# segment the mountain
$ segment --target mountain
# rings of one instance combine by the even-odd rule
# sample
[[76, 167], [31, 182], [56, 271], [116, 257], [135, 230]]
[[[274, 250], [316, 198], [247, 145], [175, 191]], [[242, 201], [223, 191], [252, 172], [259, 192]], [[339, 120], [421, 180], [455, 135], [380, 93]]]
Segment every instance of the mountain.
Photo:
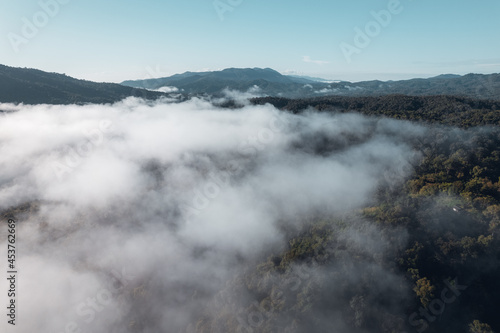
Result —
[[[492, 74], [488, 75], [478, 74], [469, 74], [462, 76], [457, 76], [448, 74], [426, 79], [414, 79], [399, 81], [390, 81], [386, 82], [378, 81], [369, 81], [354, 83], [347, 85], [347, 89], [355, 92], [356, 95], [362, 96], [396, 94], [401, 94], [418, 96], [439, 95], [450, 95], [484, 99], [500, 99], [500, 74]], [[334, 88], [339, 88], [338, 85]], [[337, 95], [344, 95], [340, 93]]]
[[229, 68], [221, 71], [201, 72], [188, 72], [168, 77], [153, 79], [130, 81], [125, 81], [120, 84], [136, 88], [153, 89], [158, 89], [165, 86], [173, 86], [188, 94], [220, 94], [226, 87], [233, 90], [246, 91], [258, 86], [263, 94], [267, 95], [297, 97], [309, 95], [311, 88], [306, 84], [321, 90], [325, 84], [311, 80], [295, 77], [283, 75], [273, 69], [249, 68], [242, 69], [236, 68]]
[[460, 76], [461, 75], [451, 74], [442, 74], [440, 75], [439, 75], [435, 77], [432, 78], [435, 79], [444, 79], [455, 78], [459, 78]]
[[487, 99], [500, 99], [500, 74], [483, 75], [479, 74], [470, 74], [463, 76], [451, 74], [446, 74], [426, 79], [416, 79], [397, 81], [366, 81], [353, 83], [345, 81], [327, 82], [321, 79], [306, 77], [283, 75], [272, 69], [249, 68], [243, 69], [231, 68], [220, 71], [204, 72], [188, 72], [162, 78], [122, 82], [123, 85], [137, 88], [156, 89], [166, 86], [175, 87], [188, 94], [219, 94], [226, 88], [242, 91], [246, 91], [258, 85], [261, 95], [296, 98], [335, 95], [340, 96], [377, 96], [395, 94], [401, 94], [418, 96], [435, 95], [451, 95], [474, 98]]
[[323, 82], [316, 78], [284, 75], [270, 68], [248, 68], [244, 69], [232, 68], [209, 72], [188, 72], [163, 78], [132, 81], [126, 81], [121, 84], [107, 83], [100, 83], [72, 78], [64, 74], [50, 73], [30, 68], [17, 68], [0, 65], [0, 102], [34, 104], [113, 103], [129, 96], [135, 96], [147, 99], [155, 99], [168, 94], [153, 90], [168, 86], [178, 88], [182, 94], [193, 95], [222, 95], [225, 89], [244, 91], [250, 90], [262, 96], [294, 98], [305, 98], [331, 96], [351, 96], [355, 97], [380, 96], [399, 94], [413, 96], [448, 95], [481, 99], [500, 100], [500, 74], [483, 75], [479, 74], [470, 74], [463, 76], [447, 74], [425, 79], [415, 79], [400, 81], [368, 81], [352, 83], [347, 81]]
[[44, 104], [62, 104], [105, 103], [113, 103], [129, 96], [134, 96], [143, 97], [147, 99], [155, 99], [165, 94], [120, 85], [111, 83], [99, 83], [83, 80], [79, 80], [62, 74], [50, 73], [34, 69], [24, 68], [17, 68], [0, 65], [0, 102], [7, 103]]

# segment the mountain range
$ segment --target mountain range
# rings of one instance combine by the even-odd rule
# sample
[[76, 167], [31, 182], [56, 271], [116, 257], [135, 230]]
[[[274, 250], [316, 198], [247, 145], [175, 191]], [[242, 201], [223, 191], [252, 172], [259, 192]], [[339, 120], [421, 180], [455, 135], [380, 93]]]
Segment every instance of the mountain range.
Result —
[[380, 80], [358, 82], [338, 81], [330, 82], [317, 78], [283, 75], [272, 69], [248, 68], [244, 69], [230, 68], [221, 71], [201, 72], [188, 72], [168, 77], [133, 81], [123, 81], [122, 85], [138, 88], [151, 89], [159, 89], [163, 87], [174, 87], [187, 94], [220, 94], [225, 88], [242, 91], [251, 90], [265, 96], [270, 96], [298, 98], [335, 95], [336, 96], [379, 96], [391, 94], [399, 94], [419, 96], [432, 95], [450, 95], [483, 99], [500, 99], [500, 74], [483, 75], [479, 74], [469, 74], [464, 76], [449, 74], [441, 75], [426, 79], [416, 79], [397, 81], [378, 81]]
[[130, 81], [125, 81], [120, 84], [137, 88], [151, 89], [155, 90], [164, 87], [174, 87], [179, 89], [186, 94], [220, 94], [226, 88], [240, 91], [257, 90], [264, 95], [291, 96], [303, 96], [309, 93], [309, 88], [303, 86], [308, 85], [321, 89], [323, 84], [306, 78], [289, 76], [283, 75], [273, 69], [249, 68], [244, 69], [234, 68], [230, 68], [219, 71], [201, 72], [186, 72], [182, 74], [177, 74], [169, 77]]
[[284, 75], [270, 68], [249, 68], [243, 69], [233, 68], [208, 72], [188, 72], [167, 77], [130, 81], [125, 81], [120, 84], [112, 83], [101, 83], [76, 79], [63, 74], [45, 72], [37, 69], [11, 67], [0, 65], [0, 102], [34, 104], [56, 104], [113, 103], [129, 96], [141, 97], [147, 99], [156, 99], [162, 96], [169, 96], [169, 92], [176, 92], [186, 97], [204, 95], [223, 96], [226, 89], [245, 92], [249, 91], [256, 95], [263, 96], [295, 98], [305, 98], [331, 96], [381, 96], [395, 94], [415, 96], [448, 95], [481, 99], [500, 100], [500, 74], [470, 74], [463, 76], [448, 74], [426, 79], [416, 79], [397, 81], [367, 81], [359, 82], [337, 81], [329, 82], [319, 78]]

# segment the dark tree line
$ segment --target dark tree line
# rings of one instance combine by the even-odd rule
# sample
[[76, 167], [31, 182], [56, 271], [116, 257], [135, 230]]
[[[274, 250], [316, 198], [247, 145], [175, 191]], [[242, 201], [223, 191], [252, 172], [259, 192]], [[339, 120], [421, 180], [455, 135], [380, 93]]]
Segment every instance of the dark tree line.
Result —
[[306, 99], [291, 99], [275, 97], [252, 98], [252, 104], [259, 105], [269, 103], [280, 109], [287, 110], [294, 113], [299, 113], [311, 107], [321, 112], [359, 112], [367, 115], [384, 116], [392, 118], [431, 123], [436, 123], [461, 127], [467, 127], [487, 125], [500, 125], [500, 100], [479, 100], [462, 97], [448, 96], [424, 96], [388, 95], [377, 97], [347, 97], [335, 96]]

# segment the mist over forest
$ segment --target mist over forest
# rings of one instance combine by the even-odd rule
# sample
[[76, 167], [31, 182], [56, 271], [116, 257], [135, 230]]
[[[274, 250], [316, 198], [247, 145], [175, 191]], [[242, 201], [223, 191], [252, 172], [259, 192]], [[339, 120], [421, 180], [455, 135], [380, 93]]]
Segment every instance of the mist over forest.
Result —
[[436, 1], [391, 0], [319, 1], [282, 0], [142, 1], [0, 0], [0, 327], [2, 333], [500, 333], [500, 42], [500, 0]]
[[[17, 220], [20, 319], [17, 332], [436, 332], [492, 332], [500, 327], [497, 311], [498, 304], [500, 192], [498, 108], [476, 113], [467, 123], [439, 121], [427, 116], [424, 122], [409, 121], [388, 113], [368, 114], [364, 108], [313, 107], [298, 101], [295, 108], [247, 100], [248, 95], [233, 92], [230, 100], [218, 98], [192, 98], [183, 102], [166, 96], [155, 101], [131, 97], [112, 104], [62, 105], [0, 104], [0, 163], [1, 167], [0, 208], [3, 218]], [[1, 248], [7, 247], [7, 228], [0, 229]], [[470, 113], [483, 107], [478, 104], [470, 106]], [[8, 281], [3, 278], [0, 288], [6, 290]]]

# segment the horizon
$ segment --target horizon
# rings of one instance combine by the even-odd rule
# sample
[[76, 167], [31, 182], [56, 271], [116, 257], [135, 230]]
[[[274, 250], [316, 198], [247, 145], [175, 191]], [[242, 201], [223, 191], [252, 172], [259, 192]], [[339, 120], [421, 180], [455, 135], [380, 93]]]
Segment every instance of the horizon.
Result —
[[[244, 70], [253, 69], [270, 69], [277, 72], [282, 75], [287, 76], [291, 76], [323, 80], [326, 82], [344, 82], [357, 83], [371, 81], [391, 82], [411, 80], [416, 79], [428, 79], [440, 76], [458, 76], [462, 77], [468, 75], [491, 75], [500, 74], [500, 72], [486, 73], [468, 73], [464, 74], [448, 73], [442, 73], [440, 74], [422, 77], [411, 77], [399, 79], [385, 79], [375, 78], [371, 79], [354, 81], [342, 80], [336, 80], [318, 76], [313, 76], [305, 74], [293, 73], [284, 73], [269, 67], [245, 67], [247, 68], [239, 67], [230, 67], [216, 70], [198, 71], [190, 71], [190, 70], [169, 75], [168, 77], [188, 73], [199, 73], [216, 72], [231, 69], [240, 69]], [[15, 67], [4, 64], [0, 64], [1, 65], [14, 68], [19, 68], [36, 70], [40, 70], [49, 73], [64, 75], [80, 80], [86, 80], [101, 83], [112, 83], [121, 84], [127, 81], [139, 81], [151, 79], [152, 80], [163, 78], [166, 78], [159, 76], [157, 77], [149, 76], [142, 78], [134, 78], [116, 82], [110, 81], [95, 81], [69, 75], [59, 72], [49, 72], [42, 69], [30, 67]]]
[[[264, 69], [268, 68], [273, 70], [285, 76], [295, 76], [300, 77], [320, 79], [333, 82], [336, 81], [342, 81], [354, 83], [377, 80], [382, 82], [401, 81], [417, 79], [428, 79], [440, 76], [456, 75], [460, 76], [473, 75], [489, 75], [500, 74], [500, 72], [484, 73], [473, 73], [473, 72], [462, 74], [450, 73], [430, 74], [427, 76], [423, 76], [419, 77], [415, 76], [408, 76], [407, 78], [393, 79], [380, 79], [375, 76], [373, 79], [348, 81], [350, 80], [335, 79], [324, 77], [319, 76], [320, 74], [316, 75], [312, 75], [296, 73], [291, 73], [281, 72], [270, 67], [229, 67], [215, 70], [201, 71], [187, 71], [176, 73], [168, 76], [170, 76], [188, 73], [188, 72], [195, 73], [201, 73], [222, 71], [228, 69]], [[141, 78], [124, 80], [119, 82], [113, 82], [119, 84], [126, 81], [138, 81], [152, 79], [159, 79], [165, 77], [144, 77], [146, 78]], [[379, 75], [387, 75], [382, 73]]]
[[[319, 79], [332, 82], [337, 81], [342, 81], [354, 83], [377, 80], [383, 82], [400, 81], [416, 79], [427, 79], [436, 77], [441, 76], [448, 76], [450, 75], [455, 76], [478, 75], [489, 75], [500, 74], [500, 72], [484, 73], [475, 73], [471, 72], [463, 74], [450, 73], [430, 74], [427, 76], [408, 76], [408, 78], [394, 79], [386, 79], [386, 80], [377, 78], [376, 73], [374, 78], [372, 79], [353, 81], [338, 79], [334, 79], [320, 76], [320, 74], [316, 75], [310, 75], [306, 73], [293, 73], [281, 72], [273, 68], [269, 67], [228, 67], [224, 68], [211, 70], [202, 71], [204, 70], [196, 71], [189, 70], [182, 72], [174, 73], [168, 76], [180, 75], [187, 73], [198, 73], [217, 72], [226, 70], [231, 69], [240, 69], [244, 70], [249, 69], [270, 69], [277, 72], [282, 75], [287, 76], [292, 76], [316, 79]], [[129, 79], [114, 83], [121, 83], [127, 81], [138, 81], [152, 79], [159, 79], [165, 77], [156, 77], [146, 76], [145, 78]], [[379, 73], [379, 75], [383, 76], [388, 74]]]
[[486, 0], [479, 6], [471, 0], [458, 5], [450, 0], [433, 3], [427, 1], [387, 0], [333, 3], [321, 0], [313, 6], [297, 0], [268, 3], [263, 1], [227, 0], [183, 2], [165, 1], [146, 5], [142, 3], [109, 1], [103, 4], [93, 0], [82, 2], [67, 0], [41, 0], [24, 3], [1, 3], [3, 11], [10, 14], [0, 23], [2, 62], [8, 66], [36, 68], [44, 71], [62, 73], [77, 78], [100, 82], [114, 82], [171, 76], [188, 71], [214, 71], [226, 68], [272, 68], [285, 75], [299, 75], [354, 82], [373, 80], [383, 81], [433, 77], [445, 73], [464, 75], [469, 73], [488, 74], [500, 72], [500, 45], [491, 42], [490, 36], [500, 30], [500, 22], [495, 18], [500, 11], [500, 3], [493, 0]]

